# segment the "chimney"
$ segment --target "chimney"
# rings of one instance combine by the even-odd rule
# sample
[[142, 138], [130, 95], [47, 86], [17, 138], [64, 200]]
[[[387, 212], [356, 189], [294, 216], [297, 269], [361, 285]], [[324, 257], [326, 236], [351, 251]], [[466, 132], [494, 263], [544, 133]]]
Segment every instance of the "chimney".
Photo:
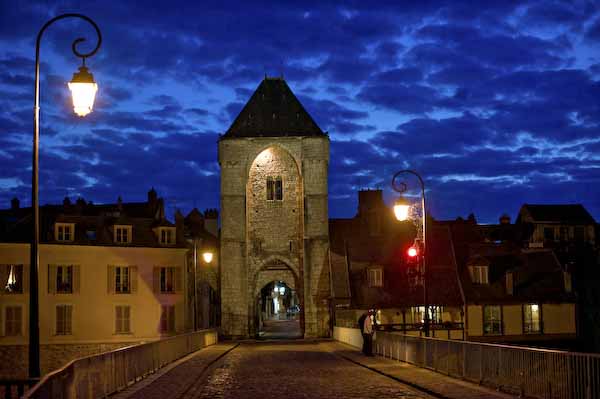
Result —
[[503, 214], [499, 219], [500, 225], [509, 225], [511, 220], [509, 216], [507, 214]]
[[20, 202], [18, 198], [15, 197], [11, 199], [11, 208], [12, 210], [16, 210], [20, 208]]
[[176, 236], [176, 240], [178, 244], [182, 244], [185, 243], [184, 230], [184, 217], [178, 208], [175, 213]]
[[218, 237], [218, 209], [207, 209], [204, 213], [204, 227], [207, 232], [216, 237]]
[[153, 186], [150, 191], [148, 191], [147, 195], [147, 199], [149, 204], [154, 204], [157, 200], [157, 193], [154, 188]]

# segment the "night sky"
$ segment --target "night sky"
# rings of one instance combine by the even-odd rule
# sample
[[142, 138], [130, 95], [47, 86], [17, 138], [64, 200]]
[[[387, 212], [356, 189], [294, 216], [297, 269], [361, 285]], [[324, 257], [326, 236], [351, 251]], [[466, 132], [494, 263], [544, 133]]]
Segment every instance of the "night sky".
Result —
[[74, 1], [45, 2], [0, 0], [0, 208], [7, 208], [15, 195], [25, 207], [30, 204], [32, 119], [35, 36], [47, 19], [65, 12], [83, 12], [98, 23], [105, 39], [99, 52], [87, 62], [100, 87], [94, 112], [82, 120], [73, 114], [66, 84], [81, 62], [70, 51], [71, 41], [80, 36], [89, 38], [88, 49], [95, 43], [94, 31], [82, 21], [60, 21], [47, 30], [42, 43], [40, 204], [81, 196], [96, 203], [115, 202], [120, 194], [124, 201], [143, 201], [152, 185], [166, 200], [170, 219], [176, 206], [185, 212], [195, 206], [201, 209], [219, 206], [218, 135], [224, 133], [264, 76], [283, 76], [302, 103], [331, 140], [329, 217], [352, 217], [356, 212], [358, 188], [384, 188], [386, 201], [393, 201], [389, 181], [396, 170], [410, 168], [419, 171], [425, 180], [431, 213], [440, 220], [475, 213], [479, 222], [495, 223], [503, 212], [514, 219], [522, 203], [581, 203], [600, 221], [600, 2], [575, 1], [409, 2], [360, 1], [339, 3], [301, 1], [260, 2], [146, 1]]

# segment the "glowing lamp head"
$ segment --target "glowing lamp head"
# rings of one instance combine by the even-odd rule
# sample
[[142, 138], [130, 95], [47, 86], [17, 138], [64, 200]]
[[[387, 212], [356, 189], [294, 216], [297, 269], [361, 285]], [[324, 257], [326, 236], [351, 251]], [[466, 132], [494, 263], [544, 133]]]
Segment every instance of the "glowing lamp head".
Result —
[[407, 251], [407, 255], [411, 258], [413, 258], [417, 256], [418, 254], [418, 249], [413, 246], [411, 246]]
[[211, 263], [213, 258], [213, 253], [207, 251], [202, 254], [203, 258], [203, 260], [207, 263]]
[[94, 80], [93, 75], [89, 72], [87, 67], [81, 66], [78, 72], [74, 73], [72, 80], [67, 84], [72, 94], [74, 112], [81, 117], [85, 116], [91, 112], [93, 108], [96, 93], [98, 89], [98, 86]]
[[401, 197], [397, 199], [394, 205], [394, 212], [395, 216], [398, 221], [404, 221], [408, 219], [409, 213], [410, 205], [401, 195]]

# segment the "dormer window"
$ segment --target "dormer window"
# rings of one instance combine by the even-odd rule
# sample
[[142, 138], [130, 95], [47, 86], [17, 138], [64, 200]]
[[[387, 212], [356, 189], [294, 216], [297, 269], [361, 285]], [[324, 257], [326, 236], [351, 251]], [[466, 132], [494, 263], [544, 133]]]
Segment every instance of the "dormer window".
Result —
[[489, 284], [488, 275], [488, 266], [482, 265], [478, 265], [476, 266], [469, 266], [469, 271], [471, 280], [473, 284]]
[[171, 245], [175, 244], [175, 228], [167, 227], [163, 227], [159, 229], [159, 240], [160, 244], [165, 245]]
[[55, 236], [57, 241], [66, 242], [73, 241], [74, 237], [74, 229], [75, 225], [72, 223], [55, 223]]
[[124, 225], [115, 225], [114, 228], [114, 241], [115, 243], [124, 244], [131, 243], [132, 239], [132, 226]]

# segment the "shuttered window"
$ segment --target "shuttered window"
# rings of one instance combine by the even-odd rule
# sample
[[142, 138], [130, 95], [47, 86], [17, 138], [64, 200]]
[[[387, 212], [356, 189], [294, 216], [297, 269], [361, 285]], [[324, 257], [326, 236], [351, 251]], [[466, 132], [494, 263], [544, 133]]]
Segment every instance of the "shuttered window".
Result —
[[131, 333], [131, 318], [130, 320], [131, 313], [130, 306], [115, 306], [115, 334], [126, 334]]
[[22, 335], [22, 306], [5, 306], [5, 317], [4, 334], [7, 336], [17, 336]]
[[162, 333], [175, 333], [175, 305], [162, 305], [161, 310], [160, 329]]
[[72, 334], [72, 305], [56, 305], [56, 335], [68, 335]]
[[48, 292], [51, 294], [70, 294], [79, 292], [80, 274], [80, 267], [77, 265], [48, 265]]
[[120, 266], [108, 265], [108, 292], [112, 294], [128, 294], [137, 292], [137, 266]]
[[368, 269], [368, 283], [369, 287], [382, 287], [383, 285], [383, 269], [381, 268], [370, 268], [372, 269]]

